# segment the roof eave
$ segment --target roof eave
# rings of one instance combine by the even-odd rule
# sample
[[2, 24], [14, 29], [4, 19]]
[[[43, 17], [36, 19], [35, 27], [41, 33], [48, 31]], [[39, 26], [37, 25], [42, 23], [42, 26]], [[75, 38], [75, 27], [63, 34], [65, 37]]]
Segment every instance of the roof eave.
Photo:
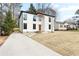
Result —
[[[38, 14], [40, 14], [52, 17], [57, 17], [55, 16], [54, 16], [42, 13], [39, 12], [39, 13], [37, 11], [36, 16]], [[19, 17], [20, 18], [23, 12], [26, 13], [34, 14], [35, 13], [31, 13], [28, 11], [21, 11]]]

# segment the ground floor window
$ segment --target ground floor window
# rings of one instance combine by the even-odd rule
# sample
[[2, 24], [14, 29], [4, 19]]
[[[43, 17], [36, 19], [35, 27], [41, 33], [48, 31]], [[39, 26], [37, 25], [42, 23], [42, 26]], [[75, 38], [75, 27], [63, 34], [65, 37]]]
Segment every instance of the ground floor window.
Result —
[[49, 29], [51, 29], [51, 25], [49, 23]]
[[24, 23], [24, 29], [27, 29], [27, 23]]
[[33, 24], [33, 29], [36, 29], [36, 24]]

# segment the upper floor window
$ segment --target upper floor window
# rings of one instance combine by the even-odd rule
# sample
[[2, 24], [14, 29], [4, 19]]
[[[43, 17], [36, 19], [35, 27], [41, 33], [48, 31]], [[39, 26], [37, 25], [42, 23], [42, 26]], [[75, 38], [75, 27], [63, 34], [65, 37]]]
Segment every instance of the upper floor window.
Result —
[[24, 14], [24, 20], [27, 20], [27, 14]]
[[36, 16], [34, 16], [33, 19], [33, 21], [36, 21]]
[[49, 22], [51, 22], [51, 18], [49, 16]]

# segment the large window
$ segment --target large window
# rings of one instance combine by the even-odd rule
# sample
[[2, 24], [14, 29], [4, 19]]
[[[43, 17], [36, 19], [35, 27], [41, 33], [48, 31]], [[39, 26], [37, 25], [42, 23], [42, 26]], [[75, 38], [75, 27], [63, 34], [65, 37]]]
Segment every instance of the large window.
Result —
[[49, 16], [49, 22], [51, 22], [51, 18]]
[[34, 16], [33, 19], [33, 21], [36, 21], [36, 16]]
[[33, 24], [33, 29], [36, 29], [36, 24]]
[[24, 14], [24, 20], [27, 20], [27, 14]]
[[49, 23], [49, 29], [51, 29], [51, 25]]
[[24, 23], [24, 29], [27, 29], [27, 23]]

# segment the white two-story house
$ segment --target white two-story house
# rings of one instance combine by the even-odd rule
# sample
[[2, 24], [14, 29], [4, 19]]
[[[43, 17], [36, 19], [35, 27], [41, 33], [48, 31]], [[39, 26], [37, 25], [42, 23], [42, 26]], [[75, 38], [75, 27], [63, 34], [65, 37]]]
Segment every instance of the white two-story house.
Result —
[[19, 21], [19, 27], [21, 32], [54, 32], [54, 22], [55, 16], [50, 15], [41, 13], [37, 12], [39, 13], [34, 14], [27, 11], [22, 11], [20, 12]]

